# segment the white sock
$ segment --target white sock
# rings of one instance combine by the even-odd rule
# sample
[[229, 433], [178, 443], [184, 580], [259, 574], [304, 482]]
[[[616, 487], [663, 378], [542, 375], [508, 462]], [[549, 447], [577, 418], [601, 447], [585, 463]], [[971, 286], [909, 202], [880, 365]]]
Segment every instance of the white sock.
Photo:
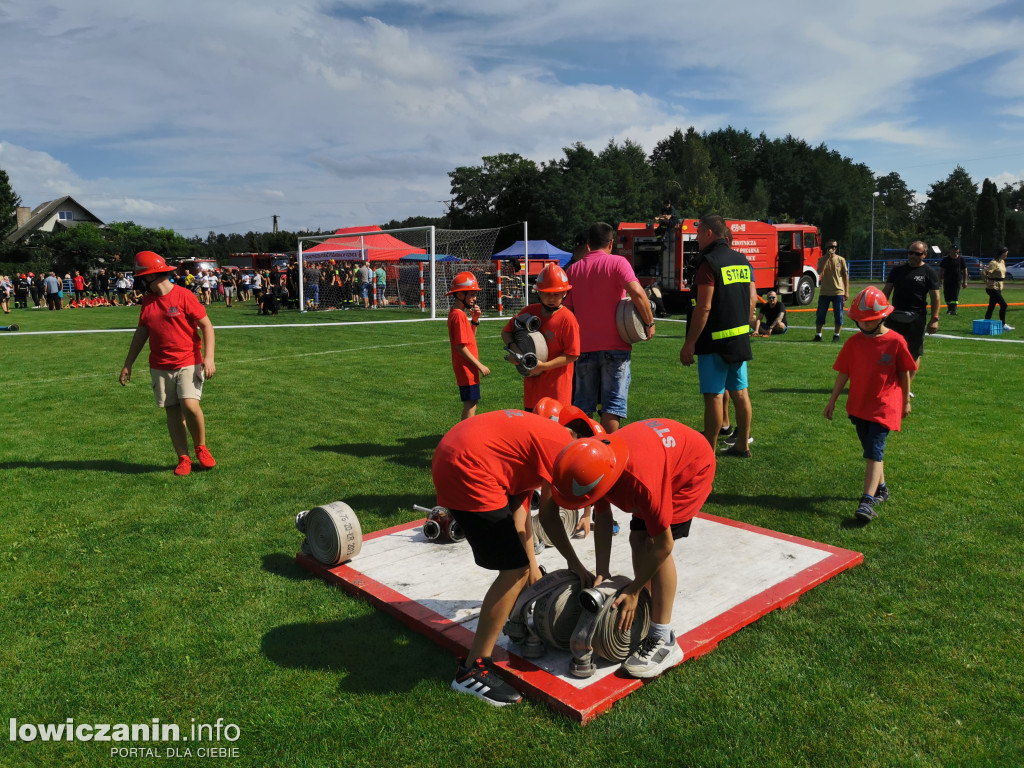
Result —
[[652, 623], [647, 637], [656, 637], [661, 639], [668, 644], [672, 639], [672, 630], [670, 625], [666, 624]]

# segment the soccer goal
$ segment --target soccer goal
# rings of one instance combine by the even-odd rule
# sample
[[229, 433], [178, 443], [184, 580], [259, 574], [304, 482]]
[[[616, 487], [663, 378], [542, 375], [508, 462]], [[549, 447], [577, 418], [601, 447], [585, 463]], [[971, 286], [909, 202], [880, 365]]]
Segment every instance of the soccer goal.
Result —
[[340, 229], [333, 234], [301, 237], [298, 242], [296, 274], [288, 278], [294, 285], [302, 311], [359, 308], [403, 308], [428, 313], [431, 318], [447, 315], [453, 301], [446, 294], [454, 276], [463, 270], [475, 273], [481, 288], [479, 302], [482, 308], [502, 315], [516, 312], [524, 306], [526, 287], [522, 265], [513, 260], [492, 260], [495, 242], [502, 228], [470, 230], [449, 230], [432, 227], [419, 227], [385, 230], [372, 227]]

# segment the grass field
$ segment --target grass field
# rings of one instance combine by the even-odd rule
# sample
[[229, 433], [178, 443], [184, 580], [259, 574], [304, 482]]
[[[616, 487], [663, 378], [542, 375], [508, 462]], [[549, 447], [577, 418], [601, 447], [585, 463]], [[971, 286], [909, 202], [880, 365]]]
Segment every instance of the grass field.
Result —
[[[455, 664], [451, 655], [371, 607], [312, 577], [293, 563], [302, 538], [292, 526], [296, 511], [339, 498], [351, 503], [367, 532], [422, 517], [411, 506], [434, 501], [429, 466], [434, 445], [460, 414], [442, 322], [283, 328], [282, 324], [413, 317], [409, 314], [342, 312], [260, 318], [246, 305], [229, 310], [215, 305], [218, 374], [206, 387], [203, 405], [217, 469], [178, 479], [162, 414], [152, 403], [143, 357], [129, 388], [115, 383], [131, 334], [25, 335], [35, 330], [134, 328], [138, 310], [19, 311], [5, 318], [21, 324], [23, 334], [1, 334], [0, 533], [0, 766], [99, 766], [166, 762], [166, 757], [111, 757], [111, 743], [10, 741], [8, 721], [23, 723], [179, 723], [231, 723], [238, 728], [236, 756], [218, 764], [256, 766], [1007, 766], [1024, 765], [1021, 603], [1024, 584], [1020, 443], [1023, 345], [970, 338], [970, 324], [984, 309], [965, 307], [928, 340], [911, 417], [888, 443], [886, 473], [893, 496], [870, 527], [852, 523], [864, 471], [860, 448], [848, 420], [823, 420], [838, 345], [811, 343], [813, 316], [794, 313], [788, 336], [756, 342], [750, 389], [754, 407], [753, 460], [721, 460], [707, 512], [864, 553], [865, 561], [729, 638], [720, 647], [632, 694], [584, 729], [534, 702], [499, 710], [447, 690]], [[694, 371], [677, 364], [685, 325], [660, 322], [655, 341], [635, 348], [629, 419], [665, 416], [699, 428], [703, 414]], [[479, 330], [481, 355], [494, 372], [483, 384], [482, 411], [521, 404], [521, 378], [500, 360], [499, 323], [486, 321]], [[962, 303], [981, 303], [985, 294], [972, 286]], [[1024, 310], [1012, 306], [1009, 321], [1024, 328]], [[1024, 290], [1010, 287], [1008, 300], [1024, 301]], [[196, 757], [172, 765], [211, 763]]]

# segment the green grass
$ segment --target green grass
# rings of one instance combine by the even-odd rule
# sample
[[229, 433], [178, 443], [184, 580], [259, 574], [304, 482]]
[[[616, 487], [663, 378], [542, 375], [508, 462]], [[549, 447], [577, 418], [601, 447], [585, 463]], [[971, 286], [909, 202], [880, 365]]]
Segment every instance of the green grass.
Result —
[[[852, 425], [823, 419], [837, 345], [810, 343], [811, 330], [795, 328], [785, 337], [756, 342], [750, 378], [755, 440], [752, 461], [721, 460], [708, 512], [865, 553], [865, 561], [725, 640], [719, 648], [632, 694], [584, 729], [532, 701], [498, 711], [446, 690], [454, 667], [451, 655], [363, 602], [308, 576], [293, 560], [302, 538], [292, 525], [296, 511], [339, 498], [350, 502], [367, 532], [418, 518], [411, 505], [433, 502], [429, 465], [434, 444], [459, 415], [444, 325], [436, 323], [230, 330], [228, 324], [273, 325], [420, 315], [352, 312], [256, 318], [251, 308], [213, 308], [219, 363], [203, 404], [217, 469], [182, 479], [171, 475], [174, 458], [161, 413], [152, 403], [142, 359], [131, 387], [116, 385], [130, 334], [31, 336], [2, 334], [0, 564], [0, 766], [110, 766], [109, 743], [10, 743], [8, 718], [25, 722], [214, 722], [219, 717], [240, 727], [239, 758], [221, 764], [268, 766], [862, 766], [1016, 766], [1024, 763], [1020, 596], [1024, 590], [1019, 457], [1021, 346], [972, 339], [928, 338], [912, 415], [888, 442], [886, 472], [894, 496], [868, 528], [850, 524], [864, 470]], [[665, 416], [699, 428], [703, 414], [694, 371], [677, 364], [685, 326], [661, 322], [655, 341], [635, 348], [629, 419]], [[137, 309], [99, 309], [74, 312], [17, 311], [7, 318], [29, 330], [135, 327]], [[521, 379], [500, 360], [499, 324], [484, 322], [479, 331], [482, 356], [495, 373], [483, 382], [482, 410], [521, 404]], [[984, 308], [964, 308], [959, 318], [943, 318], [941, 334], [967, 335]], [[982, 303], [984, 293], [972, 286], [962, 303]], [[810, 328], [813, 316], [794, 313], [792, 323]], [[1024, 298], [1013, 285], [1007, 300]]]

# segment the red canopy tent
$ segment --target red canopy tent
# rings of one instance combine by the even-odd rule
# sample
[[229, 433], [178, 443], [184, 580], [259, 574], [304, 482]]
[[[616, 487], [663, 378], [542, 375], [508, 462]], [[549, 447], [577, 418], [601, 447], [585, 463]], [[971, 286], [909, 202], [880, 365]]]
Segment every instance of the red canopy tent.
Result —
[[[331, 259], [337, 260], [358, 261], [365, 259], [371, 261], [396, 261], [402, 257], [411, 254], [427, 254], [426, 250], [414, 247], [389, 234], [381, 232], [378, 226], [340, 228], [334, 233], [344, 237], [333, 237], [322, 243], [303, 251], [303, 259], [308, 262], [324, 261]], [[360, 237], [357, 233], [380, 232], [382, 234], [364, 234]]]

